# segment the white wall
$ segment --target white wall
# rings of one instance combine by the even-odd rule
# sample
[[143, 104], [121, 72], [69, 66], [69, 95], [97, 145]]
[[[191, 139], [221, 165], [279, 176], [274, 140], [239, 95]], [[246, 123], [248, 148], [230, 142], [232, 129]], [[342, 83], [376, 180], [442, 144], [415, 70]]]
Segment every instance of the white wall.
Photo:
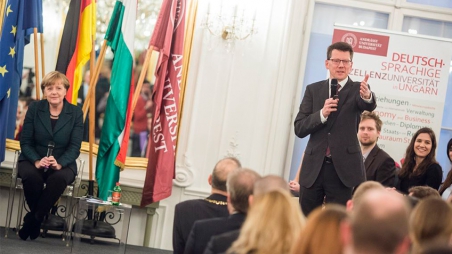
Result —
[[237, 156], [241, 161], [243, 166], [257, 171], [263, 175], [270, 174], [285, 175], [285, 163], [287, 151], [287, 144], [293, 128], [292, 107], [297, 98], [296, 93], [300, 65], [303, 34], [303, 23], [308, 1], [272, 0], [259, 1], [257, 17], [258, 34], [254, 35], [250, 42], [236, 43], [234, 54], [227, 53], [221, 43], [211, 50], [206, 38], [211, 36], [199, 26], [204, 15], [207, 1], [199, 1], [198, 15], [187, 86], [177, 159], [177, 169], [172, 196], [162, 201], [155, 217], [154, 222], [157, 227], [156, 236], [153, 246], [158, 248], [171, 249], [172, 225], [175, 205], [180, 201], [207, 196], [210, 190], [207, 179], [217, 161], [226, 156]]

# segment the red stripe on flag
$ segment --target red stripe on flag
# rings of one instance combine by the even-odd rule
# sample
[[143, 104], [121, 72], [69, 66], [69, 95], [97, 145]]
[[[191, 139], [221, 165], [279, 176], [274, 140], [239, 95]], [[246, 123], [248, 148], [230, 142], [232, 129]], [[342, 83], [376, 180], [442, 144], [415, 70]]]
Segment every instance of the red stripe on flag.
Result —
[[77, 53], [78, 47], [78, 41], [76, 44], [76, 48], [73, 54], [68, 66], [67, 65], [66, 75], [69, 81], [70, 85], [66, 95], [66, 99], [69, 103], [73, 103], [72, 98], [72, 96], [74, 92], [74, 84], [73, 86], [74, 80], [74, 74], [76, 66]]
[[115, 160], [115, 165], [119, 167], [120, 167], [121, 171], [124, 169], [128, 146], [129, 139], [130, 135], [130, 128], [132, 120], [133, 113], [132, 110], [132, 105], [134, 89], [134, 76], [132, 71], [132, 75], [130, 83], [130, 94], [128, 102], [127, 110], [126, 115], [126, 120], [124, 129], [124, 133], [118, 154]]

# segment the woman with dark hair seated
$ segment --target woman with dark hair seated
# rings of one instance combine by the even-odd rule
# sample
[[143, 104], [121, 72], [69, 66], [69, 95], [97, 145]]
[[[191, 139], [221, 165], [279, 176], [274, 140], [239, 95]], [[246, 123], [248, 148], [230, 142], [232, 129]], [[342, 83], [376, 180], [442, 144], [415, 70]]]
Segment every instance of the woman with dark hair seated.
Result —
[[409, 187], [418, 186], [423, 186], [425, 185], [437, 190], [442, 182], [442, 169], [435, 159], [435, 153], [437, 145], [435, 134], [432, 129], [426, 127], [420, 129], [414, 134], [412, 139], [406, 150], [405, 156], [402, 167], [398, 174], [399, 181], [396, 188], [403, 193], [408, 194]]
[[[69, 103], [65, 98], [70, 82], [64, 74], [54, 71], [46, 75], [40, 85], [45, 99], [30, 103], [24, 122], [20, 141], [21, 151], [18, 167], [18, 173], [22, 180], [25, 198], [30, 210], [25, 216], [23, 226], [19, 232], [20, 239], [26, 240], [29, 236], [32, 240], [39, 236], [41, 223], [46, 215], [64, 191], [67, 185], [73, 182], [77, 173], [76, 160], [79, 156], [83, 133], [83, 120], [81, 108]], [[52, 145], [54, 153], [48, 154]]]
[[[444, 200], [448, 200], [451, 196], [452, 188], [452, 168], [451, 168], [444, 182], [440, 188], [439, 191], [440, 194]], [[447, 145], [446, 149], [446, 153], [451, 163], [452, 163], [452, 139], [450, 139]]]

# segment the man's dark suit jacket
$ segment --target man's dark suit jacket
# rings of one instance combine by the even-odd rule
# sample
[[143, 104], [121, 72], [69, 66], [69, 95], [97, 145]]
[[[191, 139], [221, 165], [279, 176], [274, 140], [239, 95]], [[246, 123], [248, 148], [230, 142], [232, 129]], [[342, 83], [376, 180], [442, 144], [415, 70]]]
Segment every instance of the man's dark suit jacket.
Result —
[[[214, 218], [219, 217], [228, 217], [229, 213], [227, 209], [227, 205], [221, 205], [209, 202], [204, 199], [199, 199], [195, 200], [188, 200], [180, 203], [176, 205], [175, 209], [175, 213], [173, 227], [173, 249], [175, 254], [182, 254], [184, 251], [190, 231], [195, 221]], [[210, 200], [215, 200], [219, 201], [226, 202], [227, 200], [226, 196], [218, 194], [213, 194], [206, 198]]]
[[366, 180], [365, 175], [364, 167], [360, 145], [357, 137], [357, 133], [360, 115], [364, 110], [373, 111], [376, 107], [376, 101], [375, 94], [371, 94], [373, 99], [371, 103], [365, 102], [360, 96], [360, 82], [354, 82], [349, 78], [345, 86], [340, 90], [339, 95], [338, 110], [329, 115], [325, 123], [321, 123], [320, 112], [324, 106], [325, 100], [329, 98], [329, 80], [320, 81], [307, 86], [299, 111], [294, 123], [294, 127], [295, 133], [298, 137], [303, 138], [310, 134], [308, 143], [304, 153], [304, 157], [300, 174], [300, 185], [308, 188], [312, 186], [317, 178], [322, 167], [327, 147], [329, 146], [335, 169], [342, 183], [348, 187], [353, 187]]
[[375, 145], [373, 149], [371, 150], [364, 163], [366, 171], [367, 180], [370, 180], [379, 182], [383, 185], [389, 187], [394, 187], [395, 181], [395, 173], [396, 169], [394, 160], [384, 151], [377, 146], [379, 145]]
[[51, 124], [49, 106], [48, 101], [46, 99], [30, 103], [24, 122], [20, 140], [21, 154], [18, 161], [27, 160], [33, 163], [47, 156], [48, 144], [52, 140], [55, 144], [53, 151], [53, 155], [57, 161], [63, 168], [68, 167], [73, 171], [76, 176], [77, 170], [76, 160], [80, 154], [80, 150], [83, 134], [83, 114], [81, 108], [71, 104], [64, 100], [63, 108], [53, 130]]
[[198, 254], [203, 253], [207, 246], [207, 245], [211, 238], [213, 236], [232, 231], [240, 229], [245, 219], [246, 215], [242, 213], [235, 213], [226, 218], [217, 218], [205, 220], [202, 220], [195, 222], [189, 236], [185, 249], [184, 254]]
[[232, 246], [233, 242], [237, 240], [240, 234], [240, 230], [235, 230], [233, 231], [224, 233], [219, 235], [213, 236], [211, 238], [204, 252], [204, 254], [217, 254], [224, 253]]

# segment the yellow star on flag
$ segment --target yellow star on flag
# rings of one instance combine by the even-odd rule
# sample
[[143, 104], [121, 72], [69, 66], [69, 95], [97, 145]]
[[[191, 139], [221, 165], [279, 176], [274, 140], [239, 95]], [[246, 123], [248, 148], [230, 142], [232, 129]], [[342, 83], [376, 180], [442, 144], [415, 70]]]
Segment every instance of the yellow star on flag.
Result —
[[7, 92], [7, 98], [11, 97], [10, 96], [11, 88], [9, 88]]
[[13, 56], [11, 57], [14, 58], [16, 51], [15, 53], [15, 48], [14, 47], [10, 47], [10, 50], [9, 55]]
[[6, 64], [2, 67], [1, 65], [0, 67], [0, 75], [1, 73], [3, 78], [5, 74], [5, 73], [9, 72], [6, 70]]
[[15, 37], [17, 28], [16, 26], [12, 26], [12, 29], [10, 33], [13, 33]]
[[6, 16], [8, 16], [9, 13], [14, 12], [11, 10], [11, 6], [10, 4], [7, 8]]

